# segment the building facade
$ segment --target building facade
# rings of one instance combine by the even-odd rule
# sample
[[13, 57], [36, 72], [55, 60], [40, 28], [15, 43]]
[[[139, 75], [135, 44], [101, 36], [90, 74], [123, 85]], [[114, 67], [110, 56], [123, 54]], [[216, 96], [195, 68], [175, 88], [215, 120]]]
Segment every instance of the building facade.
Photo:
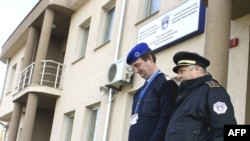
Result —
[[[11, 35], [2, 47], [1, 61], [7, 65], [6, 76], [0, 106], [0, 120], [8, 123], [5, 137], [7, 141], [127, 141], [132, 101], [134, 92], [142, 85], [143, 81], [140, 77], [134, 74], [124, 62], [128, 52], [137, 42], [142, 41], [148, 26], [152, 26], [162, 16], [168, 15], [162, 24], [169, 29], [174, 29], [169, 22], [173, 22], [168, 16], [180, 17], [175, 23], [196, 13], [202, 15], [195, 18], [199, 23], [198, 28], [203, 25], [199, 31], [184, 32], [179, 38], [163, 38], [162, 45], [156, 44], [157, 63], [163, 72], [174, 78], [176, 74], [172, 72], [173, 65], [172, 56], [177, 52], [183, 50], [194, 51], [210, 59], [211, 65], [208, 69], [221, 84], [226, 87], [235, 108], [235, 115], [239, 124], [250, 124], [250, 114], [249, 110], [250, 102], [250, 71], [249, 67], [250, 11], [250, 1], [244, 0], [142, 0], [51, 0], [41, 0], [32, 10]], [[176, 31], [185, 31], [194, 26], [184, 21], [180, 26], [176, 26]], [[154, 32], [147, 35], [148, 41], [157, 42], [152, 36]], [[174, 39], [167, 43], [165, 41]]]

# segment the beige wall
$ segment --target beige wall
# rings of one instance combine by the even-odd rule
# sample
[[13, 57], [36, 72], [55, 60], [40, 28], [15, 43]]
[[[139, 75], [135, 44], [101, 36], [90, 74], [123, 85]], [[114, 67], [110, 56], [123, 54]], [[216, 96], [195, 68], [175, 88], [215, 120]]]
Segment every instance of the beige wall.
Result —
[[[83, 140], [86, 138], [87, 126], [86, 118], [87, 114], [87, 107], [100, 102], [101, 109], [100, 126], [98, 132], [98, 139], [101, 140], [103, 135], [107, 103], [108, 96], [99, 96], [99, 87], [105, 84], [108, 65], [113, 61], [115, 53], [115, 45], [118, 39], [116, 38], [118, 25], [119, 25], [119, 16], [115, 16], [115, 23], [113, 37], [110, 43], [103, 45], [100, 44], [102, 29], [102, 17], [100, 17], [102, 10], [101, 8], [97, 8], [93, 11], [93, 7], [101, 7], [107, 4], [105, 2], [89, 1], [72, 16], [68, 42], [67, 47], [65, 61], [66, 66], [69, 66], [65, 72], [64, 87], [62, 97], [58, 100], [56, 109], [55, 120], [52, 131], [52, 140], [56, 140], [60, 138], [60, 134], [54, 134], [57, 130], [61, 129], [63, 120], [62, 114], [72, 111], [76, 111], [75, 116], [77, 117], [75, 120], [75, 124], [72, 137], [73, 140]], [[132, 97], [131, 93], [137, 89], [141, 85], [143, 80], [139, 76], [135, 75], [133, 86], [126, 86], [119, 92], [115, 96], [112, 103], [112, 110], [110, 119], [109, 132], [108, 136], [109, 140], [119, 140], [126, 141], [127, 137], [129, 125], [129, 116], [131, 111]], [[162, 10], [154, 16], [142, 21], [139, 14], [134, 14], [134, 9], [141, 3], [129, 1], [126, 7], [126, 12], [123, 26], [123, 31], [120, 46], [119, 58], [126, 58], [128, 50], [136, 44], [137, 29], [157, 17], [169, 10], [183, 1], [177, 2], [162, 8]], [[157, 53], [157, 62], [162, 71], [171, 76], [177, 75], [172, 72], [172, 68], [174, 65], [172, 59], [173, 54], [182, 50], [194, 51], [204, 55], [204, 49], [205, 35], [201, 34], [188, 40], [184, 41], [162, 51]], [[91, 26], [88, 45], [85, 58], [76, 62], [75, 53], [79, 39], [75, 37], [79, 36], [79, 25], [80, 25], [91, 16]], [[122, 2], [117, 1], [116, 6], [116, 13], [120, 13]], [[237, 116], [240, 122], [244, 121], [238, 117], [239, 115], [245, 113], [237, 111]], [[231, 91], [232, 98], [235, 105], [238, 105], [237, 100], [233, 99], [234, 95]], [[71, 80], [74, 80], [73, 85]], [[77, 75], [71, 75], [73, 74], [79, 74]]]
[[249, 86], [247, 78], [249, 77], [248, 69], [249, 69], [248, 63], [249, 59], [249, 35], [250, 15], [248, 15], [234, 21], [232, 21], [231, 26], [231, 38], [238, 38], [239, 40], [239, 44], [237, 47], [233, 48], [230, 49], [229, 59], [228, 78], [228, 86], [227, 88], [231, 96], [233, 104], [234, 103], [236, 116], [239, 123], [244, 124], [245, 122], [245, 111], [250, 108], [245, 106], [247, 101], [246, 102], [247, 87]]
[[[9, 62], [8, 69], [7, 67], [6, 79], [5, 86], [3, 90], [3, 95], [0, 107], [0, 116], [2, 116], [12, 112], [13, 108], [13, 94], [14, 96], [17, 92], [17, 88], [19, 76], [20, 69], [23, 57], [24, 57], [24, 51], [25, 45], [19, 49], [18, 52], [16, 52]], [[12, 73], [12, 68], [15, 64], [16, 66], [16, 71], [14, 75], [14, 77]], [[12, 86], [9, 85], [12, 84]], [[10, 82], [11, 81], [13, 82]]]

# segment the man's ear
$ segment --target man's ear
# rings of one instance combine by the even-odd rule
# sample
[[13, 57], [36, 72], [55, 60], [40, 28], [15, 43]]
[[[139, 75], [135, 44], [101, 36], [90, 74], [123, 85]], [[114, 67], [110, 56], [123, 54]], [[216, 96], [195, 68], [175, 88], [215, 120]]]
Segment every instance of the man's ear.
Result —
[[199, 66], [197, 64], [195, 68], [197, 72], [201, 72], [202, 70], [203, 69]]
[[149, 60], [153, 62], [153, 58], [152, 55], [149, 55], [148, 57], [148, 61]]

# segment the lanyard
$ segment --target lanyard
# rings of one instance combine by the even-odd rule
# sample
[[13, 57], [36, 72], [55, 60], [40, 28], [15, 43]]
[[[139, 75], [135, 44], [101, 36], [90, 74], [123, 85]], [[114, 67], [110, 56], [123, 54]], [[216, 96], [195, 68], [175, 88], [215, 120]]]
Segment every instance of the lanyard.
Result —
[[134, 113], [138, 113], [139, 107], [140, 104], [145, 94], [147, 89], [150, 84], [154, 79], [157, 75], [161, 73], [160, 70], [157, 70], [157, 72], [153, 74], [153, 75], [148, 81], [146, 80], [145, 84], [143, 86], [142, 90], [140, 92], [139, 98], [138, 98], [134, 112]]

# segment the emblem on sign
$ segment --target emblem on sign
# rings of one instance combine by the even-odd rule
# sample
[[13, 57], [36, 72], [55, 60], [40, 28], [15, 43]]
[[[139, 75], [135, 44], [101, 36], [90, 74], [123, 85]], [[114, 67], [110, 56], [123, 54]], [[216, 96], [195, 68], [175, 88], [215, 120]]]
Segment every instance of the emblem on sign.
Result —
[[164, 29], [164, 30], [168, 27], [169, 23], [169, 19], [170, 17], [171, 16], [167, 15], [162, 19], [162, 29]]

